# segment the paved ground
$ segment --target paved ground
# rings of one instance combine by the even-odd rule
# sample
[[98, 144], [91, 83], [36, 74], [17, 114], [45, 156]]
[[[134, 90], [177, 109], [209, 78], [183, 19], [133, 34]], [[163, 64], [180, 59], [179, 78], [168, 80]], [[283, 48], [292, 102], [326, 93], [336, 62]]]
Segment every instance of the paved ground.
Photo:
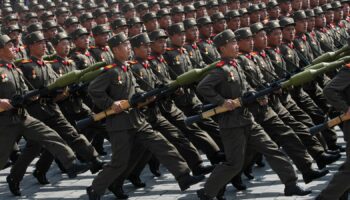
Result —
[[[61, 175], [58, 168], [55, 166], [52, 167], [48, 175], [51, 184], [44, 186], [40, 186], [36, 181], [31, 174], [34, 166], [30, 166], [24, 179], [21, 184], [23, 197], [19, 198], [13, 197], [9, 191], [6, 181], [6, 177], [9, 173], [9, 169], [0, 171], [0, 200], [25, 199], [45, 199], [49, 200], [68, 199], [87, 199], [85, 192], [85, 188], [90, 185], [94, 176], [87, 172], [72, 180], [68, 179], [66, 175]], [[226, 196], [228, 200], [237, 199], [257, 199], [261, 200], [282, 199], [288, 200], [295, 199], [313, 199], [325, 186], [339, 166], [345, 159], [344, 153], [342, 158], [334, 164], [329, 166], [330, 174], [318, 180], [306, 185], [299, 181], [301, 186], [314, 190], [311, 195], [304, 197], [283, 197], [283, 186], [274, 172], [268, 167], [254, 169], [255, 180], [249, 182], [244, 176], [244, 181], [248, 186], [248, 190], [243, 192], [238, 192], [230, 185], [227, 187]], [[129, 182], [126, 182], [124, 188], [129, 195], [131, 200], [173, 200], [177, 199], [182, 200], [192, 200], [197, 199], [195, 193], [204, 183], [200, 183], [192, 187], [184, 193], [180, 192], [177, 184], [172, 176], [162, 167], [163, 176], [159, 178], [154, 178], [147, 168], [143, 173], [142, 178], [147, 184], [146, 188], [135, 190]], [[115, 199], [112, 193], [107, 193], [103, 199]], [[343, 143], [342, 137], [340, 137], [340, 142]], [[298, 179], [302, 180], [300, 174]], [[106, 156], [105, 160], [109, 160]]]

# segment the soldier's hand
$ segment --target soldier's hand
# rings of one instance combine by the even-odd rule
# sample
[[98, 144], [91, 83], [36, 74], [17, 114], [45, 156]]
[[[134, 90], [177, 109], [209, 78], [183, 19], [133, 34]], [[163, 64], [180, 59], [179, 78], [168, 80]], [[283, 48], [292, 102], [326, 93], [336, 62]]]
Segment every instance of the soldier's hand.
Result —
[[226, 99], [223, 105], [223, 107], [224, 107], [231, 111], [232, 110], [237, 109], [235, 108], [240, 107], [240, 103], [239, 100]]
[[11, 104], [9, 99], [0, 99], [0, 109], [7, 111], [8, 110], [12, 109], [13, 107]]
[[183, 88], [180, 88], [176, 90], [175, 93], [176, 95], [180, 96], [184, 95], [184, 92]]
[[262, 99], [257, 100], [260, 106], [266, 106], [268, 103], [268, 99], [266, 98]]
[[111, 108], [116, 114], [121, 112], [124, 110], [122, 108], [121, 101], [116, 101], [112, 104]]

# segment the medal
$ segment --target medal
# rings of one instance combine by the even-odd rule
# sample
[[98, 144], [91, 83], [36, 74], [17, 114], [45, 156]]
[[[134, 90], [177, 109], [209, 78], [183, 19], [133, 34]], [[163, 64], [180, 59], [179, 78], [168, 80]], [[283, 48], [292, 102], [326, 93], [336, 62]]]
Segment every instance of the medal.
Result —
[[36, 76], [36, 72], [33, 68], [32, 73], [32, 78], [35, 79], [36, 79], [37, 75]]

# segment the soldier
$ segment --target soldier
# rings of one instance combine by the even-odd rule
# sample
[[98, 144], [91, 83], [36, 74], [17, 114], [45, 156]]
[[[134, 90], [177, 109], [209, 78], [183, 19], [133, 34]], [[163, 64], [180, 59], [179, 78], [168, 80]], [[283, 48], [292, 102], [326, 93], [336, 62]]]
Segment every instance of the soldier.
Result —
[[[328, 102], [338, 110], [346, 115], [350, 115], [349, 102], [349, 80], [350, 71], [349, 64], [346, 64], [338, 73], [328, 84], [324, 89], [324, 94]], [[344, 199], [348, 199], [348, 191], [350, 187], [348, 181], [349, 161], [349, 156], [350, 154], [349, 149], [349, 145], [347, 144], [346, 154], [347, 156], [345, 161], [331, 180], [326, 188], [322, 190], [322, 191], [316, 199], [319, 200]], [[349, 121], [345, 121], [343, 124], [344, 139], [348, 144], [349, 140]]]
[[217, 68], [212, 71], [201, 81], [197, 87], [198, 92], [215, 105], [221, 105], [232, 111], [227, 112], [218, 116], [222, 140], [225, 150], [227, 162], [217, 165], [213, 172], [206, 182], [203, 189], [197, 191], [197, 196], [201, 199], [206, 200], [213, 199], [225, 184], [242, 169], [245, 157], [246, 147], [252, 148], [264, 154], [272, 167], [286, 186], [285, 191], [285, 196], [298, 195], [307, 195], [312, 191], [306, 191], [302, 189], [296, 184], [297, 176], [292, 166], [288, 161], [284, 154], [279, 150], [277, 146], [264, 131], [254, 120], [250, 112], [245, 108], [239, 107], [239, 102], [233, 99], [238, 98], [246, 92], [252, 91], [245, 80], [245, 76], [240, 67], [234, 60], [237, 56], [238, 52], [238, 47], [236, 42], [234, 33], [230, 30], [225, 30], [214, 38], [215, 44], [219, 49], [222, 59], [217, 65]]
[[128, 29], [128, 37], [132, 37], [138, 34], [142, 33], [143, 24], [140, 19], [139, 17], [134, 17], [130, 19], [127, 22], [129, 28]]
[[58, 27], [57, 23], [54, 21], [47, 20], [43, 25], [43, 33], [45, 38], [47, 42], [46, 44], [47, 48], [45, 55], [51, 55], [55, 53], [55, 50], [51, 42], [51, 41], [56, 35], [58, 31], [57, 32]]
[[255, 22], [259, 22], [261, 21], [260, 12], [261, 9], [260, 9], [258, 4], [252, 4], [254, 5], [250, 5], [247, 10], [249, 14], [250, 22], [250, 24], [257, 23]]
[[[36, 118], [40, 120], [53, 129], [71, 146], [84, 161], [92, 163], [91, 172], [95, 173], [102, 168], [102, 163], [98, 156], [97, 152], [95, 150], [85, 137], [79, 134], [66, 119], [61, 112], [58, 106], [53, 100], [54, 96], [48, 95], [47, 97], [43, 97], [38, 100], [33, 102], [28, 108], [28, 112]], [[22, 61], [19, 66], [23, 72], [24, 76], [28, 81], [29, 86], [33, 89], [37, 89], [45, 87], [51, 83], [57, 78], [57, 74], [53, 70], [50, 65], [42, 61], [43, 52], [45, 51], [45, 43], [43, 35], [39, 32], [33, 32], [24, 39], [29, 48], [31, 54], [30, 59]], [[15, 176], [17, 180], [21, 180], [23, 177], [26, 169], [34, 158], [39, 154], [42, 147], [37, 144], [32, 144], [26, 148], [22, 155], [23, 157], [18, 160], [11, 171], [11, 176]], [[46, 162], [52, 155], [42, 155], [37, 164], [38, 165], [45, 164]], [[38, 170], [35, 172], [38, 179], [44, 180], [45, 173]]]
[[278, 4], [279, 4], [280, 12], [280, 16], [285, 17], [289, 17], [291, 13], [292, 9], [291, 4], [291, 0], [277, 0]]
[[151, 32], [157, 29], [158, 29], [159, 25], [157, 19], [157, 17], [155, 13], [151, 12], [152, 13], [148, 13], [144, 15], [142, 19], [146, 29], [146, 32], [150, 33]]
[[313, 9], [309, 9], [305, 11], [305, 13], [307, 16], [307, 32], [305, 33], [309, 44], [311, 49], [312, 49], [313, 57], [315, 58], [323, 54], [323, 51], [319, 42], [316, 36], [315, 29], [315, 14]]
[[[336, 155], [331, 155], [325, 152], [324, 148], [316, 137], [311, 137], [310, 133], [308, 132], [308, 128], [314, 126], [314, 124], [310, 116], [303, 111], [296, 103], [291, 96], [287, 90], [283, 90], [278, 96], [280, 102], [289, 112], [295, 119], [289, 117], [288, 113], [284, 111], [278, 107], [274, 107], [280, 118], [287, 124], [293, 128], [293, 129], [298, 135], [308, 149], [308, 151], [312, 157], [316, 160], [319, 169], [323, 169], [326, 165], [331, 163], [340, 158], [340, 154]], [[268, 38], [268, 43], [269, 47], [265, 50], [268, 56], [268, 60], [270, 60], [272, 65], [275, 72], [279, 79], [285, 78], [288, 74], [286, 70], [286, 64], [281, 54], [279, 47], [281, 43], [282, 37], [281, 27], [278, 20], [274, 20], [267, 23], [266, 27], [266, 31]], [[292, 123], [296, 120], [302, 122], [302, 124], [296, 123]]]
[[8, 35], [11, 39], [15, 48], [16, 54], [16, 59], [22, 59], [27, 58], [27, 52], [24, 45], [23, 44], [21, 40], [22, 31], [18, 25], [10, 25], [12, 26], [8, 26], [3, 32]]
[[349, 33], [347, 31], [349, 27], [345, 26], [347, 25], [347, 23], [344, 19], [343, 21], [343, 8], [340, 2], [339, 1], [335, 1], [331, 3], [331, 5], [334, 10], [334, 29], [336, 40], [338, 41], [343, 45], [347, 44], [347, 38], [349, 37]]
[[136, 11], [139, 15], [139, 17], [143, 18], [144, 15], [148, 13], [149, 13], [149, 8], [147, 3], [146, 2], [142, 2], [138, 4], [135, 6]]
[[66, 20], [69, 16], [69, 10], [65, 7], [59, 7], [55, 12], [55, 13], [57, 20], [58, 26], [59, 24], [61, 28], [59, 30], [59, 32], [61, 32], [65, 30], [61, 27], [64, 27], [64, 24]]
[[132, 17], [133, 18], [137, 16], [136, 14], [136, 11], [133, 3], [129, 2], [130, 3], [126, 3], [123, 5], [121, 10], [123, 14], [125, 19], [127, 20], [125, 21], [129, 21]]
[[228, 6], [229, 10], [238, 10], [240, 7], [240, 1], [238, 0], [229, 0], [228, 2]]
[[211, 20], [213, 24], [213, 33], [211, 37], [213, 37], [224, 30], [225, 30], [227, 25], [226, 22], [225, 15], [224, 17], [223, 13], [219, 12], [217, 13], [216, 13], [211, 16]]
[[216, 61], [220, 58], [219, 54], [216, 49], [213, 45], [213, 40], [212, 42], [211, 36], [213, 32], [212, 22], [210, 18], [208, 16], [197, 19], [197, 24], [199, 31], [199, 36], [198, 47], [202, 55], [203, 59], [203, 60], [206, 64], [210, 64]]
[[117, 19], [112, 22], [111, 23], [111, 29], [113, 33], [113, 35], [115, 35], [121, 32], [124, 32], [125, 35], [128, 35], [128, 26], [125, 20], [126, 19], [120, 18], [118, 19]]
[[267, 5], [268, 18], [271, 22], [271, 20], [275, 20], [279, 19], [280, 15], [280, 9], [276, 0], [272, 0], [268, 2]]
[[184, 8], [185, 13], [185, 17], [186, 19], [191, 18], [196, 18], [196, 10], [194, 6], [192, 5], [186, 5]]
[[176, 6], [172, 8], [171, 9], [170, 11], [172, 23], [176, 23], [183, 22], [185, 18], [185, 15], [184, 10], [182, 6]]
[[196, 17], [199, 18], [206, 16], [207, 16], [207, 11], [205, 2], [201, 1], [195, 1], [197, 2], [193, 2], [195, 3], [193, 4], [196, 10]]
[[90, 200], [100, 199], [106, 189], [113, 181], [117, 177], [121, 175], [128, 165], [128, 162], [135, 162], [132, 158], [138, 154], [132, 154], [140, 148], [134, 146], [137, 140], [150, 151], [165, 165], [178, 181], [181, 190], [185, 190], [194, 184], [202, 180], [204, 176], [189, 176], [190, 171], [186, 163], [175, 148], [161, 135], [157, 132], [153, 131], [151, 127], [145, 120], [138, 109], [134, 108], [126, 112], [121, 109], [121, 100], [129, 99], [136, 93], [143, 92], [137, 84], [126, 62], [130, 55], [130, 44], [124, 33], [120, 33], [108, 40], [108, 43], [114, 55], [115, 60], [115, 68], [106, 72], [95, 79], [89, 86], [89, 93], [96, 104], [99, 108], [104, 109], [111, 107], [118, 113], [107, 118], [107, 127], [112, 147], [112, 157], [111, 161], [98, 175], [94, 180], [91, 186], [86, 189]]
[[92, 30], [93, 38], [94, 36], [95, 46], [90, 46], [89, 51], [91, 52], [91, 56], [93, 57], [95, 61], [100, 62], [105, 62], [110, 65], [113, 61], [113, 57], [112, 53], [107, 44], [108, 38], [109, 40], [111, 30], [105, 25], [96, 25]]
[[[193, 125], [187, 126], [185, 123], [185, 116], [178, 107], [177, 108], [172, 98], [166, 98], [165, 100], [160, 102], [159, 108], [162, 115], [183, 132], [188, 139], [193, 143], [195, 147], [205, 153], [212, 164], [216, 164], [222, 160], [222, 155], [219, 147], [211, 137], [205, 132], [201, 130], [197, 125]], [[169, 37], [166, 35], [164, 30], [160, 29], [150, 33], [151, 47], [151, 55], [148, 59], [150, 66], [154, 73], [157, 77], [163, 84], [167, 84], [171, 79], [168, 66], [163, 56], [166, 50], [166, 39]], [[195, 22], [193, 18], [191, 21]]]
[[208, 16], [211, 16], [216, 13], [219, 12], [219, 5], [217, 0], [209, 0], [206, 5], [206, 9], [207, 9]]
[[231, 10], [227, 12], [225, 16], [227, 24], [227, 28], [232, 30], [233, 31], [238, 30], [236, 29], [240, 28], [240, 16], [241, 16], [238, 10]]
[[[27, 85], [25, 83], [22, 72], [11, 63], [15, 57], [15, 50], [10, 38], [6, 35], [0, 35], [0, 56], [1, 64], [0, 71], [2, 79], [0, 85], [2, 93], [0, 99], [0, 108], [3, 110], [0, 112], [1, 122], [1, 140], [2, 155], [0, 159], [0, 169], [4, 166], [13, 148], [15, 142], [19, 136], [24, 136], [31, 143], [37, 143], [41, 145], [49, 151], [59, 159], [67, 171], [69, 177], [74, 178], [77, 174], [87, 170], [88, 166], [84, 164], [78, 164], [75, 160], [75, 156], [72, 150], [66, 146], [65, 141], [54, 131], [38, 120], [30, 116], [23, 107], [19, 108], [14, 108], [10, 99], [15, 95], [22, 95], [28, 91]], [[10, 190], [15, 196], [21, 196], [19, 185], [20, 180], [16, 180], [13, 176], [9, 175], [7, 178]], [[35, 101], [35, 97], [31, 99]], [[11, 132], [11, 135], [6, 133]]]
[[107, 15], [108, 11], [106, 11], [104, 7], [99, 7], [101, 8], [98, 8], [92, 13], [94, 17], [95, 21], [97, 25], [106, 25], [108, 23], [108, 19]]
[[246, 8], [242, 8], [239, 10], [240, 14], [240, 27], [249, 27], [250, 25], [250, 17], [248, 12]]
[[72, 16], [68, 18], [67, 18], [65, 22], [64, 23], [64, 28], [67, 33], [67, 34], [71, 34], [72, 33], [77, 29], [80, 27], [80, 23], [77, 17], [73, 16]]
[[330, 5], [332, 4], [328, 3], [321, 6], [321, 7], [325, 14], [326, 22], [326, 26], [325, 28], [327, 33], [332, 39], [337, 50], [343, 46], [338, 39], [334, 23], [334, 8]]
[[89, 12], [87, 12], [83, 14], [79, 17], [79, 20], [83, 28], [85, 28], [90, 34], [90, 45], [93, 46], [95, 45], [94, 40], [92, 33], [92, 29], [94, 25], [94, 19], [93, 15]]
[[164, 9], [160, 9], [157, 13], [157, 17], [159, 25], [160, 28], [165, 30], [169, 27], [171, 23], [171, 19], [170, 14], [168, 10], [163, 8]]
[[324, 12], [321, 7], [316, 7], [315, 9], [314, 7], [315, 21], [315, 31], [317, 40], [320, 42], [320, 45], [323, 51], [326, 52], [335, 51], [336, 49], [333, 39], [327, 34], [326, 23], [325, 16]]

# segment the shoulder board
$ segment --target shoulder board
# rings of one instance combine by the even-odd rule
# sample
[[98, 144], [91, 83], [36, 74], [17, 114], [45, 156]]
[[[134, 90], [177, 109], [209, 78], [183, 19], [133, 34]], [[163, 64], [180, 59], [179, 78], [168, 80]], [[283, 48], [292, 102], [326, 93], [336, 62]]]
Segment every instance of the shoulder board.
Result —
[[4, 66], [4, 64], [2, 63], [0, 63], [0, 67]]
[[157, 58], [154, 56], [148, 56], [147, 60], [148, 59], [149, 60], [153, 60]]
[[344, 66], [349, 69], [350, 69], [350, 63], [349, 63]]
[[255, 52], [251, 52], [251, 55], [255, 56], [255, 55], [259, 54], [258, 53], [254, 51]]
[[225, 61], [221, 61], [217, 63], [216, 66], [216, 67], [220, 67], [219, 68], [224, 66], [225, 65]]
[[110, 64], [112, 65], [108, 65], [102, 68], [105, 70], [107, 70], [115, 68], [117, 65], [115, 64]]
[[32, 60], [30, 59], [24, 59], [20, 62], [23, 64], [32, 62]]
[[174, 49], [175, 48], [171, 48], [169, 47], [165, 49], [168, 51], [173, 51]]
[[92, 49], [97, 48], [96, 46], [90, 46], [88, 47]]
[[[44, 60], [44, 63], [55, 63], [55, 60], [50, 61]], [[57, 61], [56, 60], [56, 62], [57, 62]]]
[[128, 61], [129, 64], [134, 65], [138, 63], [139, 62], [135, 60], [133, 61]]

